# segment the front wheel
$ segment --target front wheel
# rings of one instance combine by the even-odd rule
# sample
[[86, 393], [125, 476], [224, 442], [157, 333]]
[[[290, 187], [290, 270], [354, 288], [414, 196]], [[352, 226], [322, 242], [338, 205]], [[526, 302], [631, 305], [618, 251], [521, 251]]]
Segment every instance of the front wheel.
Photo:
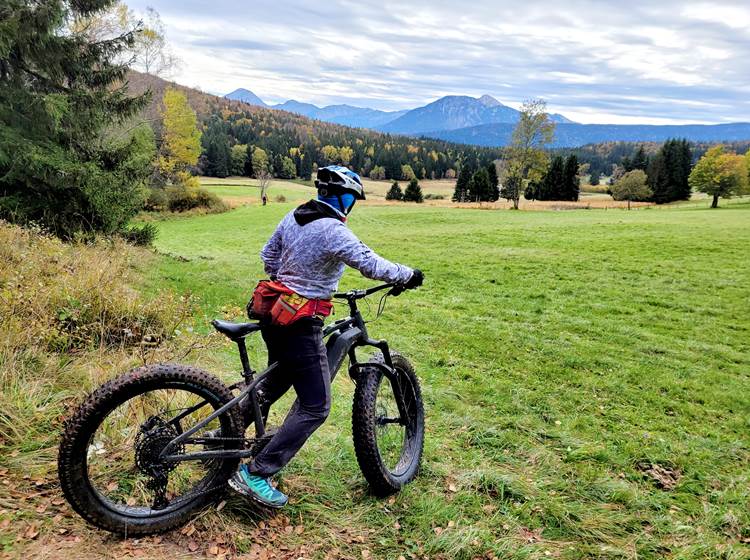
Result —
[[[362, 472], [375, 494], [384, 495], [395, 493], [414, 478], [419, 470], [424, 440], [424, 408], [418, 379], [412, 366], [406, 358], [396, 353], [391, 353], [394, 370], [393, 379], [386, 376], [379, 366], [364, 367], [358, 376], [353, 406], [353, 435], [356, 457]], [[384, 364], [382, 356], [378, 355], [371, 359], [371, 363]]]

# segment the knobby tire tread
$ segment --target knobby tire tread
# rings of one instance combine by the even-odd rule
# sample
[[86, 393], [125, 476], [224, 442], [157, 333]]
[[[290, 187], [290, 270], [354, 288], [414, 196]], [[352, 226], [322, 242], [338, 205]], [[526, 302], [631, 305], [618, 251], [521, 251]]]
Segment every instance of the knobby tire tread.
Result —
[[[199, 496], [175, 511], [135, 521], [106, 508], [94, 494], [85, 474], [85, 462], [80, 459], [85, 457], [92, 433], [113, 409], [112, 404], [119, 406], [131, 397], [142, 393], [145, 388], [158, 389], [160, 384], [175, 382], [206, 390], [216, 397], [219, 403], [224, 404], [232, 399], [233, 395], [226, 385], [210, 373], [194, 367], [176, 364], [158, 364], [136, 368], [105, 383], [88, 395], [65, 424], [58, 455], [58, 473], [63, 494], [73, 509], [88, 522], [102, 529], [127, 536], [158, 534], [179, 526], [188, 521], [195, 511], [219, 499], [226, 489], [226, 482], [238, 465], [239, 459], [222, 460], [213, 478], [217, 490]], [[243, 433], [239, 407], [233, 407], [227, 411], [232, 433], [226, 433], [223, 437], [240, 437]]]

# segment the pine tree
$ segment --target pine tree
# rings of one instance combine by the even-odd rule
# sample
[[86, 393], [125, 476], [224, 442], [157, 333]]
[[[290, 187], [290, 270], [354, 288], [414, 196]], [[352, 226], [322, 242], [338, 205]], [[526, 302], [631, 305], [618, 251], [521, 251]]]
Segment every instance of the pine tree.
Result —
[[469, 198], [469, 184], [472, 174], [468, 166], [465, 163], [461, 165], [452, 199], [455, 202], [466, 202]]
[[399, 201], [404, 199], [404, 194], [401, 189], [398, 181], [394, 181], [391, 186], [385, 197], [386, 200], [395, 200]]
[[[85, 2], [17, 0], [4, 0], [0, 9], [0, 173], [0, 217], [21, 222], [38, 222], [61, 237], [68, 238], [79, 232], [101, 231], [109, 234], [122, 229], [145, 201], [147, 181], [152, 169], [153, 147], [122, 124], [146, 106], [147, 96], [129, 97], [125, 77], [127, 67], [120, 62], [123, 52], [133, 47], [138, 29], [103, 41], [93, 42], [85, 33], [66, 29], [65, 23], [73, 18], [89, 17], [111, 7], [113, 0], [89, 0]], [[104, 134], [119, 128], [118, 134]]]
[[410, 202], [423, 203], [423, 196], [421, 188], [416, 178], [413, 178], [409, 183], [404, 191], [403, 198], [404, 202]]
[[593, 171], [590, 176], [589, 183], [590, 185], [595, 186], [596, 186], [600, 184], [600, 173], [597, 171]]
[[572, 154], [566, 159], [563, 172], [563, 186], [560, 195], [560, 200], [573, 201], [578, 201], [580, 192], [580, 179], [578, 175], [578, 160], [576, 155]]

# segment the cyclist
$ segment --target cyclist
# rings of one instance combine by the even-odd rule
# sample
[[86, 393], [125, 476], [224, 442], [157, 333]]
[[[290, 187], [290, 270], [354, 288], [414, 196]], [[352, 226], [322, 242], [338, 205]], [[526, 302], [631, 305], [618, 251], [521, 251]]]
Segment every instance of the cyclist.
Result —
[[360, 177], [346, 167], [330, 166], [319, 169], [316, 180], [317, 197], [298, 207], [283, 218], [260, 254], [271, 281], [261, 282], [253, 295], [252, 308], [263, 324], [262, 334], [268, 349], [269, 364], [278, 361], [280, 365], [258, 385], [258, 396], [264, 418], [272, 404], [293, 386], [299, 403], [291, 409], [282, 425], [263, 450], [248, 464], [242, 464], [230, 481], [230, 486], [240, 493], [270, 507], [284, 507], [288, 497], [271, 485], [270, 479], [290, 461], [309, 437], [327, 419], [331, 401], [329, 368], [322, 333], [323, 317], [330, 313], [330, 301], [347, 264], [370, 279], [399, 283], [408, 289], [422, 285], [423, 275], [420, 270], [393, 263], [379, 256], [357, 238], [345, 223], [357, 200], [366, 199]]

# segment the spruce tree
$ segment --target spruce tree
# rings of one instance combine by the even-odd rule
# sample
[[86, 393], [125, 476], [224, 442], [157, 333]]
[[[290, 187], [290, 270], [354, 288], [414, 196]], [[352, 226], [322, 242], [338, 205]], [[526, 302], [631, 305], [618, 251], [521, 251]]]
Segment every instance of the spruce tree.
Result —
[[499, 180], [497, 172], [497, 168], [494, 162], [491, 162], [487, 167], [488, 174], [490, 187], [487, 200], [493, 202], [498, 200], [500, 196], [499, 184]]
[[398, 182], [394, 181], [391, 186], [385, 197], [386, 200], [395, 200], [399, 201], [404, 199], [404, 194], [402, 191]]
[[578, 201], [580, 190], [580, 179], [578, 175], [578, 160], [576, 155], [571, 154], [565, 162], [563, 174], [563, 186], [560, 199], [568, 201]]
[[565, 178], [565, 164], [562, 156], [555, 156], [552, 160], [545, 174], [539, 184], [536, 195], [537, 200], [561, 200]]
[[649, 159], [642, 145], [639, 145], [633, 157], [629, 162], [629, 169], [626, 168], [626, 171], [630, 171], [638, 169], [641, 170], [646, 171], [647, 167], [648, 167]]
[[404, 202], [410, 202], [423, 203], [423, 196], [421, 188], [416, 178], [412, 178], [404, 191], [403, 198]]
[[455, 202], [465, 202], [469, 200], [469, 182], [470, 182], [472, 173], [468, 166], [465, 163], [461, 165], [452, 199]]
[[680, 200], [690, 199], [690, 188], [688, 181], [692, 165], [692, 152], [688, 140], [670, 139], [663, 144], [648, 168], [649, 185], [653, 193], [653, 201], [659, 204]]
[[128, 96], [126, 77], [127, 67], [120, 62], [123, 53], [133, 46], [138, 29], [104, 40], [93, 42], [84, 33], [66, 29], [66, 21], [95, 15], [113, 6], [114, 0], [63, 1], [5, 0], [0, 7], [0, 217], [24, 223], [35, 221], [65, 239], [79, 232], [115, 232], [122, 229], [128, 221], [144, 204], [152, 160], [142, 154], [145, 144], [122, 124], [145, 107], [148, 96]]
[[229, 138], [225, 124], [218, 116], [214, 115], [209, 122], [206, 130], [202, 137], [202, 142], [205, 158], [204, 168], [203, 171], [205, 175], [224, 178], [228, 176], [231, 168], [231, 153], [229, 143]]
[[468, 190], [469, 194], [468, 199], [473, 202], [481, 202], [490, 200], [491, 192], [491, 185], [490, 178], [487, 168], [482, 167], [473, 174], [470, 181]]

